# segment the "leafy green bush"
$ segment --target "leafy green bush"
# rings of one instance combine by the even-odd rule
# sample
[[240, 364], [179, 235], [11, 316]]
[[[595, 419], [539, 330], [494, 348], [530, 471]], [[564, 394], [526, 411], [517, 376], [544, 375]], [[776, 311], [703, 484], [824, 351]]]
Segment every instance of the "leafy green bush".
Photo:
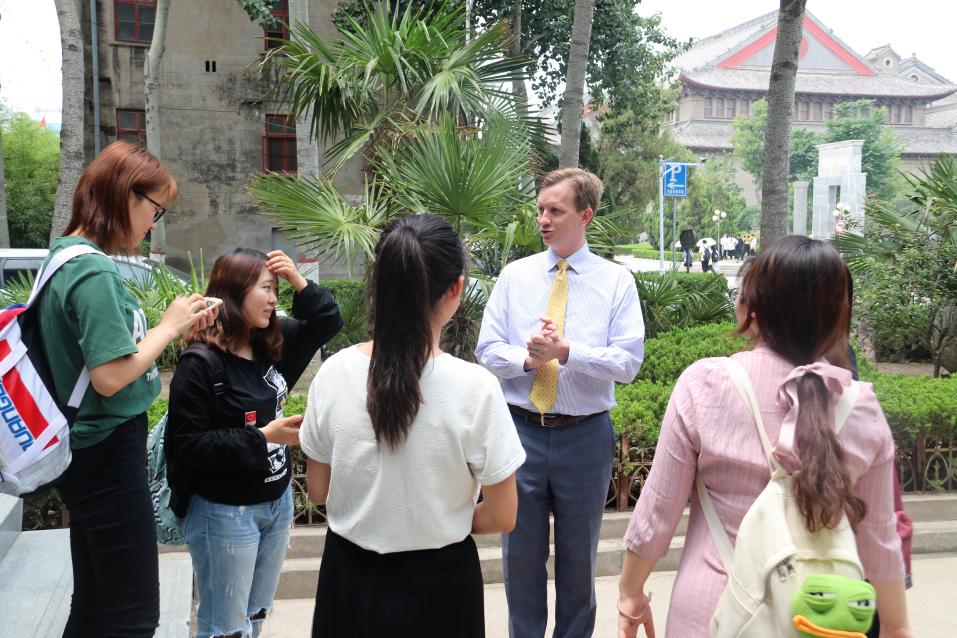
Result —
[[912, 447], [921, 434], [934, 432], [944, 437], [957, 437], [957, 377], [944, 378], [916, 377], [875, 372], [864, 375], [864, 379], [873, 383], [875, 392], [899, 447]]
[[727, 281], [723, 276], [710, 273], [689, 273], [669, 272], [662, 275], [655, 273], [639, 273], [635, 275], [646, 332], [646, 339], [654, 338], [658, 333], [680, 328], [690, 328], [698, 325], [734, 321], [734, 316], [731, 290], [727, 286]]
[[[658, 250], [646, 248], [640, 248], [631, 250], [632, 257], [639, 259], [645, 259], [660, 260], [660, 253]], [[666, 262], [683, 262], [683, 251], [677, 250], [673, 256], [671, 250], [666, 250], [664, 258]]]
[[727, 356], [749, 348], [749, 341], [744, 337], [732, 335], [737, 326], [730, 323], [721, 323], [662, 333], [657, 338], [648, 340], [645, 345], [645, 355], [644, 362], [637, 378], [643, 380], [664, 384], [672, 383], [680, 376], [681, 372], [697, 360], [708, 357]]
[[610, 410], [610, 416], [617, 436], [627, 435], [633, 444], [647, 444], [654, 445], [659, 436], [661, 423], [674, 386], [673, 382], [669, 384], [660, 384], [640, 379], [630, 384], [620, 384], [616, 386], [615, 396], [618, 406]]

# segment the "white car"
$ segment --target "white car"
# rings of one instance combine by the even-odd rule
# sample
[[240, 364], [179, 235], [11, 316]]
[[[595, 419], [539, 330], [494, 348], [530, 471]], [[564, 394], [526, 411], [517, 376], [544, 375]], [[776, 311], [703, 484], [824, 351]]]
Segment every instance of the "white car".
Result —
[[[31, 273], [34, 277], [48, 253], [48, 249], [0, 249], [0, 287], [6, 286], [8, 282], [19, 280], [21, 274]], [[121, 276], [127, 280], [135, 280], [146, 287], [153, 285], [154, 281], [153, 272], [160, 266], [157, 262], [141, 256], [111, 256], [117, 267]], [[173, 275], [185, 282], [190, 281], [190, 276], [185, 272], [166, 266]]]

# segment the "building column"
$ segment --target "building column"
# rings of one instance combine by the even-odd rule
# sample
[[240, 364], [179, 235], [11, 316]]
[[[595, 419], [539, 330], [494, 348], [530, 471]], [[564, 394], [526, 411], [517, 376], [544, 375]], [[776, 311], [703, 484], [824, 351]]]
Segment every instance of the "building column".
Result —
[[798, 181], [793, 183], [793, 234], [807, 236], [807, 201], [809, 182]]

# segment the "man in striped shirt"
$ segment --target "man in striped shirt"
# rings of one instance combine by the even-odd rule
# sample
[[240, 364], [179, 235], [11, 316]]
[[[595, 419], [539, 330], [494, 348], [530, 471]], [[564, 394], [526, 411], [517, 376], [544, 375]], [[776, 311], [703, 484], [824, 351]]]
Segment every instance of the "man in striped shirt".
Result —
[[594, 576], [602, 516], [610, 484], [615, 438], [608, 411], [614, 404], [614, 382], [632, 382], [643, 359], [644, 327], [634, 278], [625, 268], [590, 253], [585, 236], [604, 189], [598, 177], [582, 169], [559, 169], [544, 176], [539, 184], [538, 221], [546, 251], [508, 264], [499, 276], [485, 310], [476, 353], [479, 362], [499, 377], [528, 460], [517, 473], [519, 492], [518, 522], [513, 532], [503, 535], [503, 560], [511, 638], [543, 638], [547, 622], [546, 563], [549, 553], [549, 514], [554, 515], [556, 589], [555, 638], [591, 637], [595, 620]]

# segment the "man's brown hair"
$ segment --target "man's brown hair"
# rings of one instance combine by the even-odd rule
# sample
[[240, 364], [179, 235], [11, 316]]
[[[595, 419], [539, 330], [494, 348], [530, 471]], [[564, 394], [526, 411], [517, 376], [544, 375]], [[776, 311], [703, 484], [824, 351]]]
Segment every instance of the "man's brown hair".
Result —
[[107, 146], [87, 167], [79, 178], [73, 197], [71, 218], [64, 232], [66, 236], [78, 230], [109, 254], [129, 251], [131, 247], [129, 204], [129, 197], [132, 192], [138, 197], [156, 191], [166, 191], [164, 206], [169, 207], [177, 195], [176, 182], [161, 162], [144, 148], [124, 141], [116, 141]]
[[563, 168], [549, 172], [542, 177], [539, 183], [539, 190], [567, 181], [571, 182], [575, 195], [576, 210], [581, 211], [589, 207], [596, 214], [603, 193], [604, 187], [601, 179], [589, 171], [578, 168]]

